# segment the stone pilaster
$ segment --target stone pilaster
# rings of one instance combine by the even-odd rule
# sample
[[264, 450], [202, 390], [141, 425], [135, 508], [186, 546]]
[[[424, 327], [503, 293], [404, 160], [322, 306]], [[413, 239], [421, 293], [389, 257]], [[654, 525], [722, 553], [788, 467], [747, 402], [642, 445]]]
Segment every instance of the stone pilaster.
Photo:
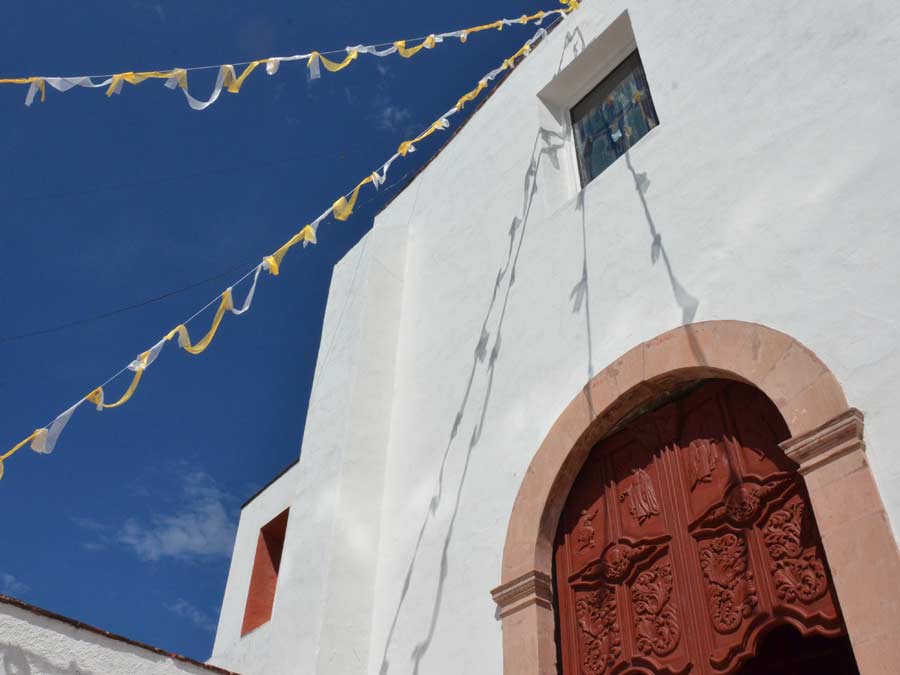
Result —
[[851, 408], [819, 427], [782, 443], [781, 447], [790, 459], [798, 463], [805, 480], [843, 615], [851, 640], [861, 675], [897, 675], [900, 671], [900, 555], [872, 473], [868, 464], [863, 437], [864, 417], [861, 411]]

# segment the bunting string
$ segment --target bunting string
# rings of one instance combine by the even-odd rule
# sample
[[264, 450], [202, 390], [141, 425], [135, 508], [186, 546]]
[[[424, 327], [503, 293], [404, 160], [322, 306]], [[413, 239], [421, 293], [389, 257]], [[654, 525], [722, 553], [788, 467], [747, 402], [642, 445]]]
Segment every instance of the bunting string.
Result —
[[[55, 418], [49, 425], [35, 430], [27, 437], [0, 456], [0, 479], [3, 475], [5, 461], [30, 444], [31, 449], [40, 454], [48, 454], [54, 451], [60, 435], [77, 409], [86, 402], [92, 403], [100, 411], [119, 407], [131, 400], [139, 386], [146, 371], [158, 358], [166, 345], [178, 335], [178, 347], [190, 354], [199, 355], [207, 349], [215, 337], [226, 314], [242, 315], [250, 309], [262, 270], [273, 276], [278, 276], [287, 253], [296, 245], [317, 244], [317, 228], [329, 215], [340, 221], [346, 221], [352, 214], [362, 188], [370, 184], [377, 190], [385, 181], [389, 170], [394, 161], [415, 151], [415, 145], [435, 133], [448, 129], [450, 125], [449, 118], [461, 111], [465, 104], [474, 100], [502, 73], [513, 68], [519, 60], [527, 56], [535, 43], [547, 35], [547, 29], [541, 27], [520, 49], [479, 80], [475, 88], [460, 97], [455, 105], [417, 136], [401, 143], [396, 153], [347, 193], [339, 198], [315, 220], [305, 226], [277, 249], [189, 318], [171, 330], [149, 349], [140, 354], [129, 364]], [[187, 325], [218, 302], [218, 306], [206, 334], [196, 343], [192, 343]], [[114, 403], [105, 403], [106, 388], [111, 382], [127, 372], [133, 372], [130, 384]], [[233, 301], [233, 288], [252, 276], [252, 282], [242, 305], [238, 310]], [[568, 9], [557, 11], [559, 18], [572, 11], [572, 4], [566, 3]], [[227, 81], [233, 84], [252, 72], [248, 67], [239, 78]], [[123, 76], [119, 82], [134, 84], [131, 77]]]
[[[92, 88], [106, 88], [106, 97], [120, 94], [125, 83], [135, 86], [152, 79], [163, 79], [168, 89], [181, 89], [191, 109], [201, 111], [217, 101], [223, 89], [236, 95], [250, 74], [264, 63], [267, 75], [275, 75], [283, 62], [305, 61], [311, 79], [321, 78], [321, 66], [330, 72], [338, 72], [346, 68], [362, 54], [385, 57], [398, 53], [403, 58], [411, 58], [424, 49], [429, 50], [448, 39], [454, 38], [465, 44], [469, 35], [488, 30], [502, 30], [505, 26], [533, 24], [539, 25], [550, 16], [562, 17], [578, 8], [579, 0], [559, 0], [565, 7], [560, 9], [542, 10], [513, 19], [500, 19], [493, 22], [454, 31], [429, 35], [424, 37], [378, 44], [349, 46], [343, 49], [322, 52], [316, 51], [288, 56], [275, 56], [242, 63], [136, 72], [127, 71], [108, 75], [93, 75], [70, 77], [33, 76], [28, 77], [0, 78], [0, 85], [28, 85], [25, 101], [25, 106], [31, 106], [39, 91], [41, 103], [46, 100], [46, 85], [61, 93], [77, 87]], [[205, 101], [195, 98], [188, 89], [188, 72], [218, 69], [218, 75], [209, 98]], [[344, 54], [343, 60], [330, 60], [327, 55]], [[236, 75], [235, 66], [245, 67], [240, 75]], [[419, 42], [413, 46], [408, 46], [407, 42]]]

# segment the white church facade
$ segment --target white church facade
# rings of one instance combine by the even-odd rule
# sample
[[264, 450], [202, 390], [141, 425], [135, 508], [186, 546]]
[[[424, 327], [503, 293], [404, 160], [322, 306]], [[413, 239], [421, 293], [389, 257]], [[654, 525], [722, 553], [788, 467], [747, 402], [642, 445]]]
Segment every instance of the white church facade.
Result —
[[377, 217], [373, 228], [334, 269], [300, 459], [243, 507], [210, 664], [170, 664], [137, 672], [229, 672], [244, 675], [754, 675], [765, 672], [885, 675], [900, 674], [900, 458], [888, 425], [900, 406], [900, 247], [896, 222], [900, 207], [900, 135], [891, 123], [900, 104], [900, 8], [883, 0], [816, 3], [611, 2], [586, 2], [534, 48], [410, 184]]
[[[554, 29], [423, 171], [377, 218], [374, 227], [334, 271], [300, 461], [244, 507], [211, 662], [248, 675], [268, 673], [504, 673], [508, 675], [761, 672], [766, 659], [799, 660], [783, 672], [900, 673], [900, 559], [894, 535], [900, 519], [900, 464], [888, 426], [900, 403], [900, 276], [894, 268], [900, 139], [887, 122], [899, 105], [900, 13], [890, 2], [850, 2], [764, 7], [750, 3], [590, 2]], [[270, 564], [265, 528], [280, 518], [276, 564]]]

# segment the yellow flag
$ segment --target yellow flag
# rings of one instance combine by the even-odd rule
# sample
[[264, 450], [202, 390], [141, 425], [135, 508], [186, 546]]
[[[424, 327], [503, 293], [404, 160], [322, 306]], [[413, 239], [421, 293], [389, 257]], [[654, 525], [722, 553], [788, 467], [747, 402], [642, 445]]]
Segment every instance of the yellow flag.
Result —
[[462, 110], [465, 104], [475, 99], [487, 86], [487, 80], [480, 80], [476, 88], [469, 92], [459, 99], [455, 107], [456, 111]]
[[283, 259], [288, 250], [299, 242], [317, 244], [315, 231], [311, 225], [307, 225], [271, 255], [264, 258], [268, 272], [274, 276], [278, 276], [280, 272], [280, 267]]
[[40, 428], [42, 429], [37, 429], [30, 435], [17, 444], [8, 451], [0, 456], [0, 479], [2, 479], [4, 472], [4, 461], [9, 458], [37, 437], [41, 432], [46, 433], [46, 429]]
[[341, 63], [332, 61], [319, 54], [319, 58], [322, 64], [331, 72], [336, 72], [345, 68], [358, 57], [358, 50], [352, 49]]
[[45, 80], [41, 77], [29, 77], [27, 78], [6, 78], [0, 79], [0, 84], [37, 84], [37, 85], [41, 92], [41, 102], [45, 102]]
[[397, 49], [400, 55], [405, 58], [409, 58], [413, 56], [423, 49], [430, 49], [434, 47], [436, 43], [436, 37], [432, 34], [427, 37], [423, 42], [416, 46], [411, 48], [407, 48], [405, 40], [396, 41], [393, 44]]
[[235, 77], [235, 72], [233, 68], [228, 71], [223, 82], [227, 90], [231, 93], [238, 93], [243, 83], [250, 74], [260, 65], [266, 62], [266, 59], [250, 62], [239, 77]]
[[[165, 336], [165, 340], [170, 340], [177, 334], [179, 337], [179, 346], [189, 353], [196, 355], [204, 352], [213, 339], [226, 312], [233, 308], [233, 301], [230, 288], [222, 293], [222, 298], [219, 306], [216, 312], [210, 329], [207, 333], [198, 343], [192, 344], [187, 328], [183, 323], [177, 326]], [[143, 371], [138, 371], [137, 376]]]
[[90, 393], [85, 399], [94, 404], [99, 408], [104, 409], [108, 409], [120, 407], [126, 403], [131, 399], [137, 388], [143, 374], [143, 370], [136, 371], [129, 386], [119, 400], [111, 404], [104, 403], [104, 392], [103, 387], [99, 387]]
[[336, 220], [345, 221], [349, 218], [353, 211], [361, 188], [368, 183], [373, 181], [371, 174], [358, 184], [352, 192], [349, 199], [343, 196], [333, 203], [333, 215]]
[[179, 86], [186, 87], [186, 71], [183, 69], [175, 69], [166, 71], [125, 72], [113, 75], [111, 83], [106, 92], [106, 96], [110, 97], [119, 91], [124, 82], [134, 85], [140, 84], [148, 79], [169, 79], [173, 77], [177, 78], [179, 82]]

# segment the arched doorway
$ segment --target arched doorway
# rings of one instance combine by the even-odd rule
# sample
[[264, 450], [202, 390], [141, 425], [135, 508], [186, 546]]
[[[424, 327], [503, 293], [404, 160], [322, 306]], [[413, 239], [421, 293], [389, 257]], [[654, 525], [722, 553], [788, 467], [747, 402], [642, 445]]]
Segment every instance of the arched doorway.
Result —
[[790, 336], [762, 325], [737, 321], [712, 321], [682, 326], [637, 345], [587, 381], [557, 419], [533, 455], [513, 504], [505, 540], [499, 585], [491, 591], [502, 626], [503, 675], [558, 675], [559, 628], [554, 609], [553, 566], [556, 536], [562, 510], [573, 485], [595, 444], [660, 397], [690, 383], [716, 378], [745, 383], [757, 388], [775, 405], [791, 436], [779, 445], [798, 467], [815, 514], [860, 675], [897, 675], [900, 666], [900, 554], [866, 456], [863, 413], [849, 406], [840, 383], [825, 364], [808, 348]]
[[[628, 418], [593, 447], [572, 486], [561, 515], [557, 532], [554, 575], [561, 672], [565, 675], [602, 675], [614, 673], [737, 675], [751, 656], [758, 653], [758, 662], [748, 664], [748, 673], [776, 664], [783, 675], [857, 675], [830, 575], [806, 489], [796, 467], [778, 446], [790, 434], [776, 407], [757, 388], [727, 380], [709, 380], [675, 389]], [[784, 637], [779, 631], [759, 648], [760, 638], [781, 624], [797, 631]], [[839, 663], [852, 664], [851, 670], [821, 670]]]

